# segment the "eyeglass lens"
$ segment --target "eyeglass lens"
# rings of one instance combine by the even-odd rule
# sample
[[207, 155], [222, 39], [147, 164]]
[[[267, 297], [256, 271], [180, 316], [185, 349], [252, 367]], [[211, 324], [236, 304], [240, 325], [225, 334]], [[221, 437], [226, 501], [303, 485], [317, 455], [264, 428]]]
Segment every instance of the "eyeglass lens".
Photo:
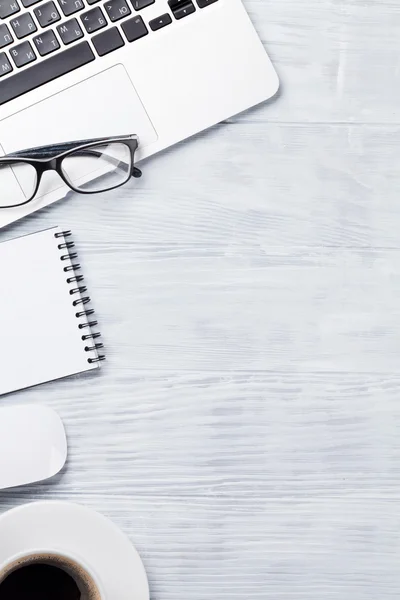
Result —
[[[16, 203], [16, 199], [18, 199], [18, 204], [29, 201], [33, 196], [37, 183], [37, 173], [35, 168], [27, 163], [20, 162], [0, 163], [0, 208], [14, 206]], [[21, 188], [25, 198], [21, 203]]]
[[123, 184], [128, 181], [131, 175], [132, 169], [131, 151], [127, 145], [115, 142], [111, 142], [77, 151], [69, 155], [62, 160], [61, 167], [64, 176], [73, 188], [79, 191], [86, 192], [100, 192]]

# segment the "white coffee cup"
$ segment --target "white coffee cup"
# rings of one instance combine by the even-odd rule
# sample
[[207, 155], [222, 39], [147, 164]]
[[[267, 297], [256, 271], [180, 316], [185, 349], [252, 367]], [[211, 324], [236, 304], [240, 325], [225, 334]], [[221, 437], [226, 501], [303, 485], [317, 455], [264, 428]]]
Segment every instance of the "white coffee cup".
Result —
[[[60, 569], [70, 577], [75, 583], [80, 593], [80, 600], [107, 600], [101, 581], [97, 574], [93, 571], [92, 567], [80, 558], [68, 552], [60, 551], [53, 549], [37, 549], [21, 553], [12, 557], [0, 566], [0, 596], [3, 597], [1, 590], [2, 586], [10, 576], [16, 577], [16, 573], [23, 570], [26, 567], [33, 565], [45, 565], [55, 567]], [[54, 596], [56, 599], [58, 590], [54, 589]]]

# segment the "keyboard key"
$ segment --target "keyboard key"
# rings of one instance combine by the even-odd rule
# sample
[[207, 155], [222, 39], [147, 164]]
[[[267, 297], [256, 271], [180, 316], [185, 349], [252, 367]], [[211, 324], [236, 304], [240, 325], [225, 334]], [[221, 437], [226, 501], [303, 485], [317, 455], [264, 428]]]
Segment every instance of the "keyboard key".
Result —
[[0, 19], [4, 19], [20, 11], [20, 8], [17, 2], [17, 0], [0, 0]]
[[52, 30], [48, 30], [33, 38], [33, 41], [41, 57], [43, 57], [60, 48], [60, 45], [53, 31]]
[[192, 3], [192, 0], [168, 0], [168, 4], [170, 8], [172, 11], [173, 12], [178, 9], [184, 6]]
[[7, 78], [0, 82], [0, 106], [16, 98], [87, 64], [94, 60], [95, 57], [88, 43], [86, 41], [73, 46], [46, 59], [27, 69]]
[[154, 31], [156, 31], [172, 23], [172, 19], [170, 15], [167, 13], [149, 22], [149, 24], [150, 28]]
[[32, 47], [28, 41], [26, 41], [12, 48], [10, 51], [11, 56], [16, 66], [20, 68], [36, 60], [36, 56], [32, 48]]
[[0, 49], [5, 47], [14, 41], [13, 40], [13, 39], [8, 28], [5, 24], [0, 24]]
[[140, 16], [136, 16], [122, 23], [122, 29], [128, 41], [131, 42], [135, 41], [147, 35], [148, 31], [145, 24], [143, 20]]
[[[11, 64], [8, 59], [8, 58], [5, 53], [0, 53], [0, 78], [9, 73], [13, 71]], [[1, 91], [1, 86], [0, 89]]]
[[53, 1], [49, 1], [34, 10], [34, 13], [41, 27], [45, 28], [46, 27], [60, 20], [60, 15]]
[[34, 22], [30, 13], [25, 13], [11, 20], [10, 24], [17, 38], [21, 39], [38, 30]]
[[114, 27], [93, 37], [92, 40], [94, 46], [99, 56], [103, 56], [123, 46], [124, 42], [121, 35], [116, 27]]
[[96, 3], [100, 1], [101, 0], [87, 0], [87, 4], [90, 5], [96, 4]]
[[93, 33], [107, 25], [107, 22], [102, 11], [101, 11], [100, 7], [97, 7], [81, 15], [81, 20], [88, 34], [89, 33]]
[[203, 8], [208, 6], [216, 2], [218, 0], [197, 0], [197, 3], [200, 8]]
[[193, 3], [189, 1], [190, 2], [187, 1], [183, 2], [179, 2], [178, 6], [176, 2], [173, 6], [171, 6], [174, 16], [177, 20], [179, 20], [189, 15], [195, 13], [196, 9]]
[[150, 5], [154, 4], [155, 0], [131, 0], [133, 8], [137, 11], [141, 10], [149, 6]]
[[131, 14], [131, 11], [127, 4], [124, 0], [110, 0], [104, 4], [104, 8], [110, 20], [113, 22], [117, 21]]
[[77, 20], [78, 19], [72, 19], [58, 26], [57, 25], [57, 30], [60, 36], [63, 43], [67, 45], [76, 41], [83, 37], [83, 33]]
[[28, 8], [42, 0], [21, 0], [22, 4], [25, 8]]
[[65, 16], [69, 16], [83, 9], [84, 8], [84, 4], [83, 0], [58, 0], [61, 8]]

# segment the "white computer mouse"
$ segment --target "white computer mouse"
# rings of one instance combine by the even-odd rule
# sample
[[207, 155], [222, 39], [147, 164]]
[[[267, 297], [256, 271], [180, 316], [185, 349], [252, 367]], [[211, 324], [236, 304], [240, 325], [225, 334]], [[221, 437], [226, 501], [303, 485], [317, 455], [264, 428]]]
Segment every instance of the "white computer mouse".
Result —
[[46, 479], [53, 476], [60, 471], [65, 463], [67, 455], [67, 444], [65, 431], [61, 419], [55, 411], [45, 406], [25, 405], [13, 407], [0, 408], [0, 489], [8, 488], [32, 483]]

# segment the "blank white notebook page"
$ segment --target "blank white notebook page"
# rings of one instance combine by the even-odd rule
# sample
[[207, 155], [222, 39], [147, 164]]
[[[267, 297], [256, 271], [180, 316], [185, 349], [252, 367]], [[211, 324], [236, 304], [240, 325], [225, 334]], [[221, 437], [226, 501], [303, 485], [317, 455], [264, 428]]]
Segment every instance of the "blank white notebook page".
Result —
[[61, 230], [56, 228], [0, 243], [0, 394], [6, 393], [81, 372], [98, 368], [99, 363], [88, 361], [98, 359], [97, 350], [86, 351], [94, 345], [92, 341], [83, 341], [81, 336], [91, 333], [86, 315], [77, 318], [77, 312], [86, 310], [86, 305], [73, 306], [73, 301], [81, 297], [80, 293], [69, 294], [81, 284], [73, 284], [67, 282], [68, 277], [75, 276], [74, 272], [65, 273], [64, 268], [72, 265], [68, 254], [73, 251], [58, 248], [67, 241], [61, 236]]

